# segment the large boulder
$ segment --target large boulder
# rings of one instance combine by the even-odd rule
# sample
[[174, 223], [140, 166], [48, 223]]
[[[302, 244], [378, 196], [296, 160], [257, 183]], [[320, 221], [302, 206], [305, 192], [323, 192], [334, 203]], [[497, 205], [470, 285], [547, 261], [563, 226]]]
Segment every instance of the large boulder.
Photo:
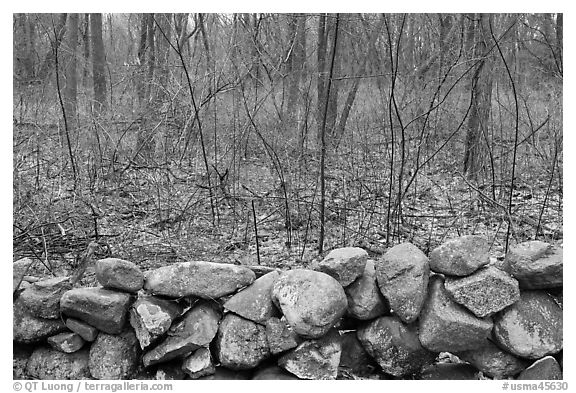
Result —
[[243, 287], [250, 285], [255, 279], [255, 273], [248, 267], [200, 261], [192, 261], [172, 264], [147, 272], [144, 287], [149, 293], [175, 298], [187, 296], [193, 296], [208, 299], [216, 299], [234, 292]]
[[496, 315], [494, 319], [494, 336], [499, 346], [517, 356], [530, 359], [537, 359], [547, 355], [558, 353], [563, 348], [563, 315], [562, 310], [550, 295], [543, 291], [525, 291], [521, 293], [520, 300]]
[[236, 294], [226, 302], [224, 304], [224, 308], [252, 321], [259, 323], [263, 323], [270, 318], [279, 314], [272, 301], [272, 287], [280, 275], [277, 271], [273, 271], [257, 279], [248, 287]]
[[24, 277], [28, 274], [31, 269], [34, 262], [31, 258], [22, 258], [12, 263], [13, 279], [13, 292], [15, 292], [20, 286], [23, 281]]
[[123, 291], [136, 293], [143, 287], [144, 281], [144, 276], [141, 270], [132, 262], [115, 258], [105, 258], [97, 261], [95, 271], [98, 282], [105, 288], [115, 289]]
[[198, 349], [202, 347], [208, 347], [218, 331], [218, 325], [221, 315], [210, 303], [203, 301], [196, 305], [184, 315], [183, 319], [171, 327], [165, 340], [161, 342], [154, 348], [148, 352], [143, 357], [143, 363], [145, 367], [155, 364], [186, 356]]
[[392, 316], [381, 317], [369, 322], [357, 331], [358, 338], [366, 350], [376, 361], [385, 373], [398, 377], [415, 374], [425, 365], [433, 362], [435, 355], [431, 353], [422, 346], [419, 340], [416, 326], [410, 325], [405, 325], [398, 317]]
[[502, 268], [518, 280], [522, 289], [538, 289], [560, 287], [563, 283], [563, 249], [541, 241], [528, 241], [511, 248], [507, 254]]
[[78, 320], [74, 318], [68, 318], [66, 321], [66, 326], [73, 332], [77, 334], [84, 340], [89, 342], [93, 342], [96, 338], [98, 334], [98, 330], [94, 327], [82, 321]]
[[318, 338], [327, 333], [342, 316], [345, 312], [347, 307], [347, 298], [342, 286], [332, 277], [324, 273], [305, 269], [295, 269], [282, 274], [273, 286], [272, 295], [273, 301], [281, 310], [290, 325], [298, 335], [308, 338]]
[[403, 243], [390, 248], [375, 264], [377, 280], [380, 290], [388, 302], [391, 309], [403, 322], [410, 323], [417, 319], [421, 310], [426, 297], [428, 281], [430, 272], [428, 258], [417, 247], [410, 243]]
[[339, 376], [353, 375], [358, 376], [367, 376], [375, 373], [378, 368], [378, 366], [370, 355], [366, 351], [358, 338], [356, 331], [349, 331], [341, 335], [342, 351], [339, 367]]
[[63, 294], [72, 288], [69, 277], [55, 277], [53, 278], [38, 281], [32, 284], [20, 294], [19, 298], [30, 314], [40, 318], [55, 319], [60, 318], [60, 300]]
[[25, 379], [29, 379], [32, 377], [27, 374], [26, 369], [27, 364], [32, 353], [35, 348], [31, 346], [18, 344], [13, 342], [12, 354], [13, 368], [13, 380]]
[[520, 380], [563, 380], [563, 375], [560, 366], [554, 357], [548, 356], [534, 362], [533, 364], [520, 373], [517, 379]]
[[270, 351], [272, 355], [276, 355], [296, 347], [302, 340], [285, 321], [286, 320], [273, 317], [269, 319], [265, 322], [267, 340]]
[[183, 311], [183, 307], [176, 302], [151, 296], [140, 296], [134, 303], [130, 311], [130, 324], [134, 329], [142, 350], [146, 348], [167, 332], [175, 319], [181, 315]]
[[490, 341], [488, 341], [485, 346], [472, 350], [457, 353], [456, 355], [461, 359], [471, 364], [486, 375], [493, 378], [500, 379], [504, 379], [512, 377], [518, 374], [527, 366], [526, 361], [515, 356], [501, 349]]
[[182, 369], [191, 379], [197, 379], [204, 376], [214, 374], [216, 370], [212, 361], [210, 350], [207, 348], [200, 348], [192, 354], [183, 360]]
[[51, 348], [39, 347], [32, 354], [28, 362], [26, 370], [29, 375], [37, 379], [46, 380], [71, 380], [90, 379], [89, 362], [89, 353], [87, 349], [68, 354]]
[[433, 276], [430, 280], [427, 300], [420, 315], [419, 324], [419, 337], [423, 346], [434, 352], [458, 352], [483, 347], [491, 336], [493, 322], [489, 317], [479, 318], [462, 306], [451, 300], [444, 287], [443, 277]]
[[227, 313], [220, 324], [216, 341], [217, 356], [222, 366], [235, 370], [244, 370], [254, 368], [264, 360], [270, 356], [270, 352], [267, 341], [265, 327], [261, 325], [232, 313]]
[[366, 263], [368, 259], [368, 254], [364, 249], [356, 247], [347, 247], [343, 248], [340, 248], [330, 251], [328, 255], [316, 265], [316, 269], [333, 277], [344, 287], [348, 286], [358, 278], [364, 271]]
[[444, 285], [446, 290], [454, 301], [462, 305], [479, 317], [489, 316], [501, 310], [517, 301], [520, 296], [519, 286], [517, 281], [505, 272], [493, 266], [489, 266], [481, 269], [466, 277], [458, 278], [447, 277]]
[[470, 274], [489, 263], [489, 253], [490, 245], [485, 237], [477, 235], [466, 235], [448, 241], [434, 249], [430, 255], [430, 267], [434, 272], [457, 276], [465, 276]]
[[278, 360], [278, 365], [301, 379], [316, 380], [332, 380], [336, 379], [342, 351], [341, 340], [339, 334], [336, 330], [331, 330], [322, 338], [315, 340], [304, 341], [299, 346], [283, 355]]
[[64, 293], [60, 301], [60, 307], [62, 314], [79, 319], [109, 334], [117, 334], [121, 332], [127, 319], [128, 310], [131, 304], [132, 300], [129, 294], [117, 292], [101, 288], [76, 288]]
[[100, 334], [90, 348], [89, 365], [91, 374], [94, 378], [102, 380], [108, 380], [129, 379], [133, 376], [137, 369], [139, 360], [140, 350], [137, 339], [133, 331], [128, 330], [118, 335]]
[[62, 352], [68, 353], [72, 353], [77, 351], [81, 349], [85, 342], [78, 334], [71, 332], [63, 332], [51, 337], [47, 339], [48, 344], [53, 348]]
[[56, 334], [66, 331], [66, 325], [59, 319], [51, 319], [39, 318], [31, 315], [27, 312], [27, 308], [23, 304], [19, 298], [13, 305], [13, 340], [19, 343], [28, 344], [38, 342]]
[[384, 298], [381, 293], [377, 283], [376, 276], [375, 264], [373, 260], [367, 260], [364, 272], [357, 280], [345, 288], [345, 292], [348, 300], [348, 315], [360, 320], [367, 320], [372, 319], [387, 313], [389, 309]]

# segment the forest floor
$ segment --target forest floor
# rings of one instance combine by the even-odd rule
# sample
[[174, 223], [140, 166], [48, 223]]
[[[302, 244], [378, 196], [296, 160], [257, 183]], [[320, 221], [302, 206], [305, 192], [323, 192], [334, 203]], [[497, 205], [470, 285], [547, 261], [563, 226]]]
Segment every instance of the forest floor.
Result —
[[[41, 260], [55, 275], [68, 274], [78, 261], [90, 241], [97, 240], [103, 247], [98, 257], [112, 256], [133, 261], [145, 270], [178, 261], [201, 260], [248, 265], [263, 265], [282, 268], [305, 267], [322, 256], [318, 254], [319, 213], [318, 162], [316, 154], [301, 155], [274, 167], [264, 153], [240, 160], [224, 169], [211, 171], [210, 183], [202, 161], [157, 163], [152, 160], [119, 165], [109, 172], [86, 160], [78, 177], [85, 176], [75, 187], [70, 168], [63, 170], [62, 155], [46, 153], [58, 135], [45, 136], [43, 155], [38, 154], [39, 147], [30, 141], [39, 133], [30, 129], [14, 132], [13, 256], [15, 260], [25, 256]], [[389, 168], [381, 153], [361, 146], [341, 146], [336, 154], [329, 155], [326, 172], [326, 233], [324, 250], [347, 246], [362, 246], [375, 258], [384, 253], [387, 247], [409, 240], [427, 253], [449, 238], [466, 234], [484, 234], [492, 244], [491, 257], [503, 259], [508, 227], [508, 183], [477, 185], [461, 175], [459, 156], [446, 151], [420, 171], [413, 185], [403, 199], [402, 212], [388, 223]], [[550, 170], [537, 165], [534, 159], [533, 170], [523, 170], [518, 175], [512, 195], [512, 225], [510, 244], [533, 239], [539, 227], [538, 239], [557, 244], [562, 244], [562, 179], [550, 178]], [[285, 179], [283, 188], [278, 173]], [[406, 170], [405, 183], [411, 173]], [[394, 187], [392, 202], [398, 191]]]

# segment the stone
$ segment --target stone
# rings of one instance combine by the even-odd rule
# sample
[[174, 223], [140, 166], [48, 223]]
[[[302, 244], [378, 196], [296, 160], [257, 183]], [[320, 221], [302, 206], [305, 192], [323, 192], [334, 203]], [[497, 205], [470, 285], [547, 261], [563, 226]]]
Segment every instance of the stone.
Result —
[[337, 377], [342, 349], [339, 333], [335, 330], [332, 330], [319, 339], [304, 341], [299, 346], [283, 355], [278, 360], [278, 365], [301, 379], [314, 380], [333, 380]]
[[261, 277], [269, 273], [274, 272], [278, 272], [280, 275], [281, 271], [281, 270], [277, 268], [267, 266], [256, 265], [252, 265], [247, 267], [255, 273], [255, 275], [256, 279]]
[[175, 319], [181, 315], [183, 311], [183, 307], [176, 302], [151, 296], [139, 296], [130, 309], [130, 324], [134, 329], [142, 349], [146, 348], [156, 341], [168, 331]]
[[368, 254], [364, 249], [356, 247], [346, 247], [344, 248], [340, 248], [330, 251], [324, 259], [318, 263], [315, 270], [328, 274], [334, 278], [344, 287], [349, 285], [362, 275], [365, 269], [365, 266], [368, 259]]
[[85, 342], [78, 334], [71, 332], [64, 332], [57, 335], [48, 338], [47, 343], [53, 348], [62, 352], [68, 353], [72, 353], [77, 351], [81, 349]]
[[177, 263], [150, 271], [146, 275], [144, 289], [150, 293], [175, 298], [187, 296], [193, 296], [208, 299], [216, 299], [234, 292], [243, 287], [250, 285], [255, 279], [255, 272], [244, 266], [198, 261]]
[[13, 305], [13, 341], [24, 344], [36, 343], [56, 334], [66, 331], [66, 325], [59, 319], [49, 319], [39, 318], [31, 315], [25, 310], [27, 309], [22, 303], [19, 297]]
[[397, 316], [383, 316], [367, 323], [357, 331], [357, 336], [367, 353], [375, 360], [385, 373], [398, 377], [412, 375], [420, 371], [423, 366], [427, 364], [431, 364], [435, 358], [435, 354], [431, 353], [423, 347], [419, 341], [417, 327], [414, 325], [405, 325]]
[[25, 275], [28, 275], [31, 270], [34, 261], [30, 258], [25, 257], [13, 262], [12, 266], [13, 276], [13, 293], [20, 287]]
[[375, 265], [377, 281], [381, 292], [386, 299], [391, 309], [403, 322], [410, 323], [417, 319], [419, 315], [426, 298], [428, 282], [430, 271], [428, 260], [424, 253], [411, 243], [402, 243], [391, 248], [384, 254], [382, 258], [376, 261]]
[[490, 316], [510, 305], [517, 301], [520, 297], [518, 282], [505, 272], [493, 266], [489, 266], [481, 269], [466, 277], [458, 278], [447, 277], [445, 283], [445, 289], [454, 301], [464, 306], [478, 317], [483, 317]]
[[93, 342], [96, 338], [98, 334], [98, 330], [94, 327], [84, 322], [77, 319], [71, 318], [66, 319], [66, 325], [71, 331], [76, 333], [84, 340], [89, 342]]
[[127, 319], [128, 310], [131, 304], [132, 300], [129, 294], [93, 287], [95, 288], [79, 288], [73, 289], [64, 293], [60, 301], [60, 305], [61, 313], [81, 320], [108, 334], [117, 334], [121, 332]]
[[494, 317], [494, 336], [499, 346], [511, 353], [522, 358], [537, 359], [557, 353], [563, 348], [563, 314], [562, 310], [550, 295], [543, 291], [523, 291], [520, 296], [520, 300]]
[[205, 301], [201, 301], [185, 314], [181, 320], [171, 327], [166, 338], [143, 356], [143, 363], [145, 367], [155, 364], [164, 362], [189, 355], [196, 350], [202, 347], [208, 347], [218, 331], [218, 324], [220, 320], [220, 313], [209, 303]]
[[300, 380], [297, 377], [289, 373], [283, 369], [277, 366], [269, 366], [256, 371], [252, 379], [253, 380]]
[[179, 358], [175, 360], [158, 364], [154, 376], [154, 380], [183, 380], [186, 378], [186, 374], [182, 368], [182, 362]]
[[352, 374], [358, 376], [366, 376], [374, 374], [378, 367], [370, 355], [365, 350], [357, 336], [357, 331], [350, 331], [341, 335], [342, 352], [340, 360], [338, 376], [342, 376], [346, 374]]
[[268, 345], [264, 326], [243, 318], [232, 313], [227, 313], [220, 324], [216, 341], [217, 355], [221, 365], [227, 368], [235, 370], [244, 370], [253, 368], [270, 356], [270, 351]]
[[41, 318], [52, 319], [56, 319], [60, 317], [60, 299], [64, 293], [72, 288], [69, 277], [56, 277], [35, 282], [21, 293], [19, 297], [26, 308], [31, 315]]
[[448, 241], [433, 250], [430, 254], [430, 267], [434, 272], [448, 275], [459, 276], [466, 276], [471, 274], [483, 266], [489, 263], [489, 253], [490, 245], [484, 237], [477, 235], [466, 235]]
[[137, 370], [139, 361], [140, 351], [137, 339], [133, 331], [128, 330], [118, 335], [112, 335], [104, 333], [99, 334], [96, 340], [92, 345], [90, 349], [89, 360], [89, 366], [92, 377], [101, 380], [110, 380], [129, 379], [133, 377]]
[[144, 276], [141, 270], [133, 263], [125, 260], [114, 258], [99, 259], [96, 263], [95, 271], [98, 282], [105, 288], [135, 293], [142, 289], [144, 282]]
[[456, 353], [460, 359], [469, 363], [489, 377], [499, 379], [506, 379], [514, 376], [520, 373], [527, 366], [526, 361], [515, 356], [501, 349], [490, 341], [488, 341], [485, 346], [472, 350]]
[[266, 335], [269, 348], [272, 355], [277, 355], [290, 349], [294, 348], [302, 341], [299, 337], [287, 323], [284, 319], [280, 319], [273, 317], [266, 321], [265, 325], [266, 331]]
[[517, 379], [520, 380], [563, 380], [563, 375], [560, 366], [554, 357], [550, 356], [547, 356], [543, 358], [536, 361], [530, 366], [520, 373]]
[[235, 294], [234, 296], [224, 303], [224, 308], [254, 322], [263, 323], [270, 318], [280, 314], [272, 302], [272, 287], [276, 281], [280, 276], [278, 272], [274, 271], [257, 279], [249, 286], [243, 290]]
[[376, 280], [376, 274], [374, 261], [369, 259], [366, 263], [364, 272], [357, 280], [345, 288], [345, 292], [347, 297], [348, 303], [347, 314], [352, 317], [361, 320], [369, 320], [385, 314], [389, 312], [388, 306], [384, 298], [381, 293]]
[[28, 362], [26, 372], [34, 378], [44, 380], [72, 380], [91, 379], [88, 363], [89, 363], [89, 351], [85, 349], [69, 354], [45, 347], [38, 347], [32, 354]]
[[304, 269], [295, 269], [283, 273], [273, 286], [272, 297], [274, 302], [282, 312], [289, 324], [298, 335], [307, 338], [318, 338], [327, 333], [342, 316], [347, 308], [347, 299], [344, 290], [337, 280], [325, 273]]
[[198, 378], [198, 380], [250, 380], [252, 377], [252, 372], [249, 370], [232, 370], [222, 367], [216, 366], [214, 374], [208, 375]]
[[17, 344], [18, 343], [13, 343], [13, 357], [12, 355], [13, 363], [13, 380], [31, 379], [31, 376], [28, 375], [26, 371], [26, 367], [30, 357], [34, 349], [33, 346]]
[[475, 380], [479, 379], [477, 376], [477, 370], [473, 367], [467, 364], [457, 363], [439, 363], [428, 367], [423, 370], [420, 376], [420, 380]]
[[491, 335], [493, 323], [490, 317], [479, 318], [462, 306], [451, 300], [444, 287], [443, 278], [439, 276], [432, 276], [430, 280], [427, 299], [420, 315], [419, 324], [419, 335], [420, 341], [424, 347], [433, 352], [449, 352], [454, 353], [478, 348], [484, 346]]
[[215, 368], [211, 358], [210, 350], [207, 348], [200, 348], [183, 360], [182, 369], [191, 379], [197, 379], [204, 376], [214, 374], [215, 372]]
[[503, 269], [508, 272], [519, 281], [521, 289], [539, 289], [559, 287], [563, 285], [563, 249], [541, 241], [529, 241], [521, 243], [514, 247], [511, 247], [504, 260]]

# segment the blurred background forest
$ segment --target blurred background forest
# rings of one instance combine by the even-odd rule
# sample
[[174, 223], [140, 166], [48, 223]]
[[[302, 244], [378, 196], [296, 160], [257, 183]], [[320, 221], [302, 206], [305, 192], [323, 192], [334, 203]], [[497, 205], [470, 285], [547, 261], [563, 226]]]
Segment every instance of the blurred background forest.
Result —
[[562, 89], [563, 14], [155, 14], [13, 14], [13, 258], [28, 256], [40, 260], [52, 272], [74, 268], [92, 240], [100, 243], [99, 256], [112, 255], [149, 267], [190, 259], [279, 267], [304, 266], [332, 247], [361, 246], [376, 256], [394, 244], [410, 241], [427, 253], [449, 237], [467, 234], [483, 234], [491, 241], [493, 257], [501, 258], [509, 245], [530, 239], [562, 243], [563, 188]]

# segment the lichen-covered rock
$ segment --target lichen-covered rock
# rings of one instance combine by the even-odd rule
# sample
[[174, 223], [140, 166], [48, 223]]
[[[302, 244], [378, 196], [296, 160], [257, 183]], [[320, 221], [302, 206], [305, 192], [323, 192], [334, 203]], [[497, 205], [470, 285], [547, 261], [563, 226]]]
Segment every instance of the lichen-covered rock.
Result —
[[48, 338], [47, 343], [53, 348], [62, 352], [68, 353], [72, 353], [77, 351], [81, 349], [85, 342], [78, 334], [71, 332], [64, 332], [57, 335]]
[[87, 349], [68, 354], [51, 348], [39, 347], [32, 354], [27, 365], [27, 373], [34, 378], [44, 380], [71, 380], [90, 379], [89, 362], [89, 353]]
[[183, 360], [182, 369], [191, 379], [197, 379], [204, 376], [214, 374], [215, 372], [215, 368], [211, 358], [210, 350], [207, 348], [200, 348]]
[[348, 300], [348, 314], [353, 317], [360, 320], [369, 320], [385, 314], [389, 311], [387, 304], [381, 293], [376, 280], [376, 274], [374, 260], [367, 260], [364, 272], [357, 280], [345, 288], [345, 292]]
[[32, 346], [24, 345], [13, 343], [13, 351], [12, 349], [13, 357], [13, 380], [29, 379], [31, 378], [26, 371], [26, 367], [29, 359], [32, 353], [34, 348]]
[[420, 380], [475, 380], [479, 379], [477, 375], [477, 370], [473, 367], [467, 364], [447, 363], [439, 363], [427, 367], [423, 370], [420, 376]]
[[333, 380], [337, 377], [342, 349], [339, 333], [335, 330], [331, 330], [322, 338], [315, 340], [304, 341], [299, 346], [283, 355], [278, 360], [278, 365], [301, 379], [316, 380]]
[[339, 367], [339, 375], [350, 374], [358, 376], [367, 376], [374, 373], [374, 372], [378, 367], [371, 356], [365, 350], [357, 336], [357, 331], [350, 331], [341, 335], [341, 340], [342, 350]]
[[49, 279], [41, 280], [36, 282], [31, 285], [21, 293], [19, 298], [30, 314], [39, 318], [56, 319], [60, 317], [60, 299], [64, 293], [72, 288], [69, 277], [55, 277]]
[[521, 372], [527, 366], [526, 361], [515, 356], [501, 349], [490, 341], [488, 341], [485, 346], [477, 349], [457, 353], [456, 355], [461, 359], [471, 364], [486, 375], [493, 378], [504, 379], [514, 376]]
[[216, 341], [217, 356], [222, 366], [235, 370], [242, 370], [254, 368], [264, 360], [270, 356], [270, 353], [267, 341], [265, 327], [254, 322], [243, 318], [232, 313], [227, 313], [220, 324]]
[[500, 346], [509, 352], [520, 357], [531, 359], [538, 359], [544, 356], [558, 353], [563, 348], [563, 315], [562, 310], [550, 295], [543, 291], [525, 291], [521, 293], [520, 300], [496, 315], [494, 319], [494, 336]]
[[398, 377], [415, 374], [425, 365], [433, 362], [435, 355], [431, 353], [422, 346], [419, 340], [416, 326], [410, 325], [406, 325], [397, 317], [392, 316], [388, 317], [381, 317], [367, 323], [357, 331], [358, 338], [367, 352], [375, 359], [385, 373]]
[[522, 289], [539, 289], [559, 287], [563, 284], [563, 249], [541, 241], [528, 241], [511, 248], [507, 254], [502, 268], [518, 280]]
[[218, 331], [218, 325], [221, 315], [210, 303], [203, 301], [196, 305], [184, 315], [181, 321], [171, 327], [165, 340], [161, 342], [143, 356], [143, 363], [145, 367], [155, 364], [186, 356], [198, 349], [202, 347], [208, 347]]
[[13, 279], [13, 293], [19, 288], [21, 288], [21, 284], [25, 276], [28, 275], [34, 262], [31, 258], [22, 258], [12, 263]]
[[272, 301], [272, 288], [274, 284], [279, 277], [279, 274], [276, 270], [257, 279], [248, 287], [234, 295], [234, 296], [224, 303], [224, 308], [254, 322], [263, 323], [270, 318], [279, 314]]
[[94, 327], [82, 321], [72, 318], [68, 318], [66, 321], [66, 326], [73, 332], [77, 334], [84, 340], [89, 342], [93, 342], [96, 338], [98, 334], [98, 330]]
[[347, 298], [341, 285], [332, 277], [324, 273], [305, 269], [294, 269], [282, 274], [273, 286], [272, 295], [273, 301], [281, 310], [290, 325], [298, 335], [308, 338], [318, 338], [327, 333], [342, 316], [345, 312], [347, 307]]
[[13, 302], [13, 340], [19, 343], [26, 344], [35, 343], [66, 330], [65, 324], [59, 319], [48, 319], [40, 318], [30, 315], [26, 310], [26, 308], [18, 298], [14, 304]]
[[117, 334], [121, 332], [127, 318], [128, 310], [131, 304], [132, 300], [129, 294], [117, 292], [101, 288], [75, 288], [64, 293], [60, 301], [60, 307], [62, 314], [79, 319], [95, 327], [100, 330], [109, 334]]
[[287, 324], [285, 320], [272, 317], [266, 321], [266, 335], [269, 348], [272, 355], [276, 355], [288, 350], [294, 348], [302, 341], [289, 325]]
[[430, 272], [428, 258], [417, 247], [410, 243], [402, 243], [391, 248], [384, 254], [382, 258], [376, 261], [375, 266], [377, 280], [380, 290], [388, 302], [391, 309], [402, 321], [409, 323], [416, 320], [421, 310], [426, 297], [428, 281]]
[[479, 318], [462, 306], [451, 300], [444, 287], [443, 278], [434, 275], [430, 280], [428, 292], [428, 297], [420, 315], [419, 324], [419, 335], [420, 341], [424, 347], [433, 352], [458, 352], [483, 347], [491, 336], [493, 322], [489, 317]]
[[149, 293], [175, 298], [187, 296], [193, 296], [208, 299], [216, 299], [234, 292], [243, 287], [250, 285], [255, 279], [255, 273], [248, 267], [200, 261], [192, 261], [172, 264], [147, 272], [144, 287]]
[[134, 329], [142, 349], [146, 348], [164, 334], [168, 331], [175, 319], [181, 315], [183, 311], [183, 307], [176, 302], [151, 296], [140, 296], [134, 303], [130, 311], [130, 324]]
[[430, 255], [430, 267], [434, 272], [457, 276], [465, 276], [470, 274], [489, 263], [489, 250], [490, 246], [488, 242], [484, 237], [476, 235], [466, 235], [448, 241], [433, 250]]
[[554, 357], [548, 356], [534, 362], [533, 364], [520, 373], [517, 379], [520, 380], [563, 380], [563, 375], [560, 366]]
[[361, 248], [355, 247], [345, 247], [332, 250], [323, 260], [319, 262], [316, 269], [333, 277], [344, 287], [348, 286], [358, 278], [364, 271], [368, 256], [367, 252]]
[[142, 289], [144, 282], [144, 276], [141, 270], [132, 262], [115, 258], [105, 258], [97, 261], [95, 270], [97, 280], [104, 288], [115, 289], [123, 291], [135, 293]]
[[133, 331], [128, 330], [118, 335], [112, 335], [101, 333], [90, 348], [89, 365], [91, 375], [96, 379], [105, 380], [129, 379], [133, 376], [137, 369], [140, 352], [137, 339]]
[[517, 281], [505, 272], [493, 266], [489, 266], [481, 269], [466, 277], [458, 278], [447, 278], [444, 285], [446, 290], [454, 301], [462, 305], [479, 317], [483, 317], [492, 315], [517, 301], [520, 296], [519, 286]]
[[283, 369], [277, 366], [269, 366], [267, 367], [256, 371], [252, 379], [253, 380], [300, 380], [297, 377], [289, 373]]

